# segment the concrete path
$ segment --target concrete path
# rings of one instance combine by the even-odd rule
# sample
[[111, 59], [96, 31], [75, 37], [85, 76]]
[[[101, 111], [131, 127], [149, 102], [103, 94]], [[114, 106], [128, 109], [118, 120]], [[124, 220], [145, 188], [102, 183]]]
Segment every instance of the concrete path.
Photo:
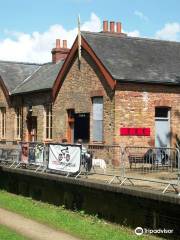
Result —
[[4, 225], [29, 239], [36, 240], [50, 240], [48, 239], [57, 240], [77, 240], [79, 239], [71, 236], [71, 235], [58, 231], [55, 230], [45, 225], [39, 223], [33, 220], [28, 219], [22, 216], [0, 208], [0, 225]]

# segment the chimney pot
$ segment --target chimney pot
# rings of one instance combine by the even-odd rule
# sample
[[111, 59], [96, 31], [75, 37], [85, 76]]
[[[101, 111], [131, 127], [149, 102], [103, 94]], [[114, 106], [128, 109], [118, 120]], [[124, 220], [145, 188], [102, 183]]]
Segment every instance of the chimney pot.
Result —
[[67, 40], [63, 40], [63, 48], [67, 48]]
[[116, 25], [116, 31], [117, 33], [121, 33], [121, 31], [122, 27], [121, 22], [117, 22]]
[[103, 32], [108, 32], [108, 22], [109, 21], [105, 20], [103, 22]]
[[61, 48], [60, 43], [60, 39], [56, 39], [56, 47], [52, 49], [51, 54], [52, 52], [52, 62], [55, 63], [59, 62], [60, 60], [64, 60], [67, 56], [70, 50], [70, 49], [67, 48], [67, 40], [63, 40], [63, 45]]
[[56, 39], [56, 48], [60, 48], [60, 39]]
[[110, 24], [110, 32], [114, 32], [115, 26], [115, 25], [114, 21], [111, 21]]

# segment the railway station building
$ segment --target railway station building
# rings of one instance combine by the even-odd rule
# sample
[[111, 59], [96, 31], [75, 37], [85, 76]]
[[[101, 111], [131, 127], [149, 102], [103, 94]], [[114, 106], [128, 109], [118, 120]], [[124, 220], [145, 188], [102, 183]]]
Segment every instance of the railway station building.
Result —
[[180, 136], [180, 43], [176, 42], [130, 37], [121, 32], [121, 23], [103, 21], [103, 32], [81, 32], [81, 47], [76, 37], [71, 49], [67, 49], [67, 42], [56, 39], [56, 46], [52, 51], [52, 61], [44, 64], [23, 63], [0, 61], [0, 142], [15, 141], [31, 141], [58, 142], [65, 138], [72, 144], [80, 138], [86, 143], [95, 144], [121, 144], [135, 146], [173, 147], [176, 143], [176, 138]]

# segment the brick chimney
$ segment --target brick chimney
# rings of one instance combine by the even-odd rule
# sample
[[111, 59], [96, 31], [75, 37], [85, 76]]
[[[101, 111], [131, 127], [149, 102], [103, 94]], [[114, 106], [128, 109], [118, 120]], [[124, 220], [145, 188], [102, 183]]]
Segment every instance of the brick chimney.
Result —
[[116, 26], [115, 27], [115, 23], [114, 21], [110, 21], [110, 27], [108, 22], [109, 21], [105, 20], [103, 22], [103, 30], [102, 32], [107, 34], [110, 35], [123, 36], [121, 37], [126, 36], [128, 35], [124, 33], [122, 33], [122, 27], [121, 22], [116, 22]]
[[115, 32], [115, 25], [114, 21], [111, 21], [110, 24], [110, 32], [113, 33]]
[[122, 28], [121, 23], [122, 22], [117, 22], [116, 25], [116, 31], [117, 33], [121, 33]]
[[61, 41], [60, 39], [56, 39], [56, 47], [52, 49], [51, 54], [52, 52], [52, 62], [55, 63], [56, 63], [61, 60], [64, 60], [67, 56], [70, 50], [70, 49], [67, 48], [67, 40], [63, 40], [63, 45], [61, 48]]
[[105, 20], [103, 22], [103, 32], [108, 32], [108, 22], [109, 21]]

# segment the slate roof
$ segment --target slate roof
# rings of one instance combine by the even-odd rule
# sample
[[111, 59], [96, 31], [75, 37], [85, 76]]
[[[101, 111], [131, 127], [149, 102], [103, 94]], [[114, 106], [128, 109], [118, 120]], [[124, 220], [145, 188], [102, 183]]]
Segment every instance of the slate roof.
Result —
[[143, 82], [150, 83], [173, 84], [180, 85], [180, 43], [167, 41], [148, 39], [144, 38], [124, 37], [102, 33], [82, 32], [83, 37], [94, 51], [96, 55], [101, 61], [110, 73], [114, 79], [121, 81]]
[[10, 94], [23, 80], [24, 80], [28, 77], [42, 65], [37, 64], [12, 62], [4, 61], [0, 61], [0, 76], [2, 79], [6, 87]]
[[[102, 33], [82, 32], [82, 36], [87, 42], [115, 80], [122, 81], [153, 83], [170, 84], [180, 85], [180, 43], [176, 42], [165, 41], [142, 38], [124, 37]], [[0, 77], [11, 95], [21, 94], [31, 92], [51, 89], [63, 64], [63, 60], [56, 64], [52, 63], [41, 64], [0, 61]]]
[[59, 62], [55, 64], [53, 63], [48, 63], [44, 64], [37, 69], [31, 76], [23, 81], [20, 85], [15, 88], [12, 92], [13, 95], [18, 94], [43, 90], [47, 90], [52, 88], [58, 74], [62, 66], [64, 61], [59, 61]]

